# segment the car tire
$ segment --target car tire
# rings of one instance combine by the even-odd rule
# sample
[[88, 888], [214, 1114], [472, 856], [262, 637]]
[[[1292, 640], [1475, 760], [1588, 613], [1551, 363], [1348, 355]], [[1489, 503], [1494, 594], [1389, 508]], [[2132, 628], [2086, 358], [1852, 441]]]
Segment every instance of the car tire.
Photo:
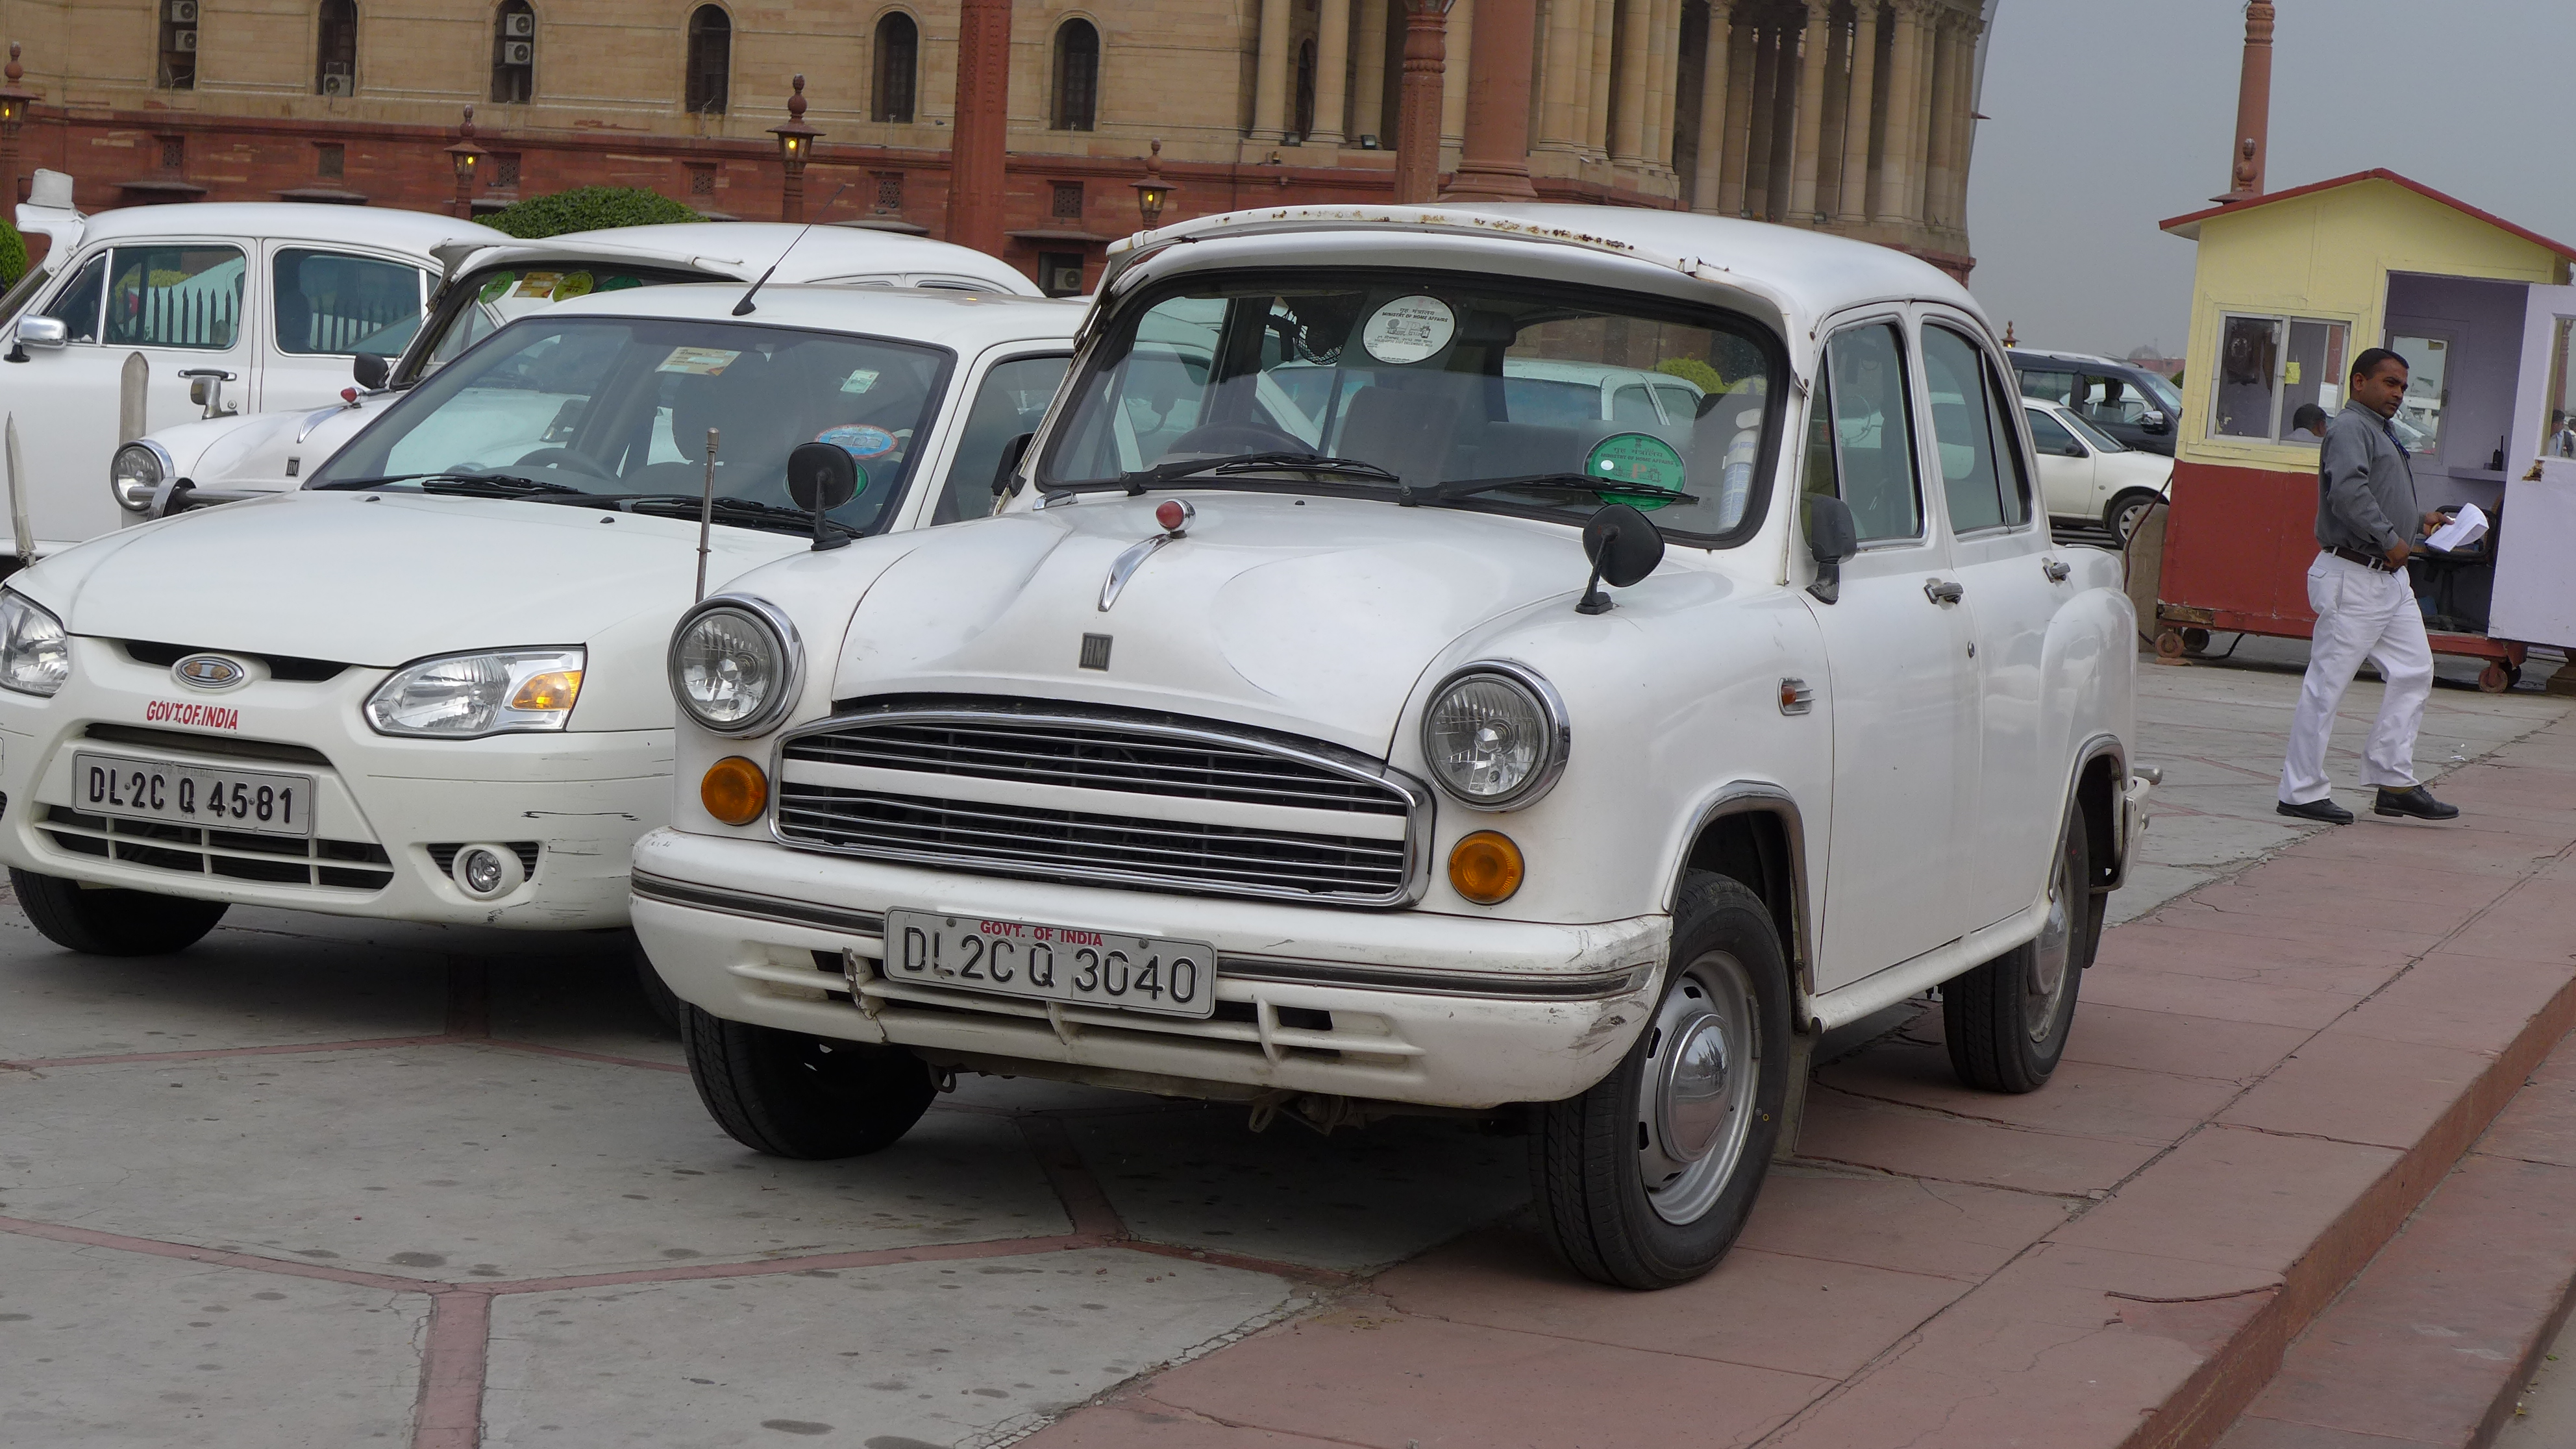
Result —
[[171, 954], [190, 947], [213, 929], [228, 909], [229, 904], [118, 888], [89, 888], [70, 880], [12, 868], [8, 871], [11, 886], [27, 918], [49, 941], [70, 951], [100, 956], [131, 957]]
[[2147, 516], [2147, 512], [2163, 500], [2160, 494], [2145, 490], [2133, 490], [2118, 495], [2107, 505], [2102, 520], [2103, 527], [2125, 548], [2139, 523]]
[[2049, 913], [2038, 937], [1946, 983], [1942, 988], [1944, 1030], [1955, 1075], [1972, 1089], [2025, 1094], [2046, 1084], [2063, 1055], [2084, 973], [2091, 963], [2100, 933], [2100, 902], [2091, 890], [2088, 834], [2080, 805], [2066, 815], [2049, 877]]
[[661, 976], [639, 941], [630, 938], [631, 961], [639, 993], [662, 1026], [674, 1034], [680, 1031], [682, 1003]]
[[844, 1158], [876, 1152], [901, 1138], [923, 1115], [937, 1090], [920, 1060], [900, 1048], [833, 1040], [724, 1020], [683, 1001], [679, 1004], [680, 1034], [693, 1081], [706, 1108], [722, 1128], [741, 1144], [768, 1155], [813, 1160]]
[[1741, 1231], [1765, 1177], [1779, 1132], [1791, 1061], [1788, 969], [1770, 914], [1753, 892], [1730, 878], [1693, 871], [1685, 879], [1674, 914], [1671, 961], [1655, 1013], [1617, 1067], [1581, 1096], [1539, 1106], [1531, 1144], [1534, 1191], [1543, 1227], [1570, 1267], [1596, 1282], [1639, 1290], [1673, 1286], [1702, 1276], [1719, 1261]]

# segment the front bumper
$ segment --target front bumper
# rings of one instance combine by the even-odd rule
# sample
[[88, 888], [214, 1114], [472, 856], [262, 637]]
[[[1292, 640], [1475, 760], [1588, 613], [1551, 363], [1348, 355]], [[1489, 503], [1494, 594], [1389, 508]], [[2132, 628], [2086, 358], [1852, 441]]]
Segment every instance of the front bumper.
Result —
[[[52, 876], [161, 894], [374, 918], [540, 929], [609, 929], [627, 924], [627, 864], [636, 838], [669, 818], [671, 738], [669, 730], [502, 735], [464, 742], [375, 736], [362, 722], [359, 707], [387, 671], [352, 667], [319, 683], [268, 679], [182, 703], [218, 706], [230, 715], [170, 717], [175, 687], [166, 668], [139, 663], [110, 641], [76, 637], [74, 674], [50, 700], [0, 692], [0, 863]], [[302, 774], [314, 778], [314, 838], [308, 846], [105, 818], [83, 810], [72, 763], [75, 750], [204, 766]], [[508, 846], [534, 866], [520, 886], [494, 900], [474, 900], [454, 883], [440, 857], [475, 842]]]
[[[1669, 941], [1670, 919], [1660, 914], [1586, 925], [1552, 925], [1408, 910], [1344, 910], [968, 875], [789, 850], [767, 842], [661, 831], [644, 836], [635, 849], [634, 927], [657, 968], [677, 995], [719, 1017], [824, 1037], [908, 1046], [935, 1063], [1068, 1076], [1185, 1096], [1248, 1098], [1272, 1090], [1467, 1109], [1573, 1097], [1614, 1067], [1648, 1017]], [[1218, 956], [1216, 1018], [1189, 1020], [951, 991], [882, 978], [882, 911], [911, 908], [1213, 942]]]

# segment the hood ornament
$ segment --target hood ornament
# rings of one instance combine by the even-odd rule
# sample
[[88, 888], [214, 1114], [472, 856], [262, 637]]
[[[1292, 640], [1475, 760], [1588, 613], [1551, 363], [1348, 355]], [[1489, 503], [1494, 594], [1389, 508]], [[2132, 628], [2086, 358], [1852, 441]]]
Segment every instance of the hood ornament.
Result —
[[1119, 555], [1104, 581], [1098, 604], [1098, 611], [1106, 612], [1112, 607], [1128, 580], [1153, 553], [1167, 543], [1183, 538], [1195, 517], [1195, 508], [1183, 499], [1166, 499], [1157, 506], [1153, 517], [1162, 531], [1133, 544]]
[[248, 680], [248, 670], [240, 663], [224, 656], [208, 653], [199, 653], [182, 658], [172, 666], [172, 674], [180, 683], [200, 690], [219, 691], [236, 687]]

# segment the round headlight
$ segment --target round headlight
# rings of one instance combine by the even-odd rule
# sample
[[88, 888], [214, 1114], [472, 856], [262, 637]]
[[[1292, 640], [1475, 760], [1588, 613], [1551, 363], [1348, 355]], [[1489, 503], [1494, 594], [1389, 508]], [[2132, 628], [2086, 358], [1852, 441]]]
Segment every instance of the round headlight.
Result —
[[165, 454], [155, 444], [139, 441], [124, 445], [114, 454], [111, 464], [111, 491], [119, 507], [134, 513], [147, 512], [156, 491], [169, 476], [170, 466]]
[[718, 734], [740, 737], [759, 733], [775, 725], [793, 704], [799, 680], [801, 650], [791, 623], [773, 605], [749, 598], [719, 598], [706, 601], [684, 616], [675, 631], [666, 664], [676, 704], [698, 725]]
[[1546, 793], [1564, 767], [1571, 732], [1560, 700], [1541, 675], [1516, 664], [1495, 662], [1475, 664], [1450, 677], [1433, 695], [1422, 722], [1422, 746], [1437, 783], [1462, 803], [1478, 809], [1501, 809], [1527, 805]]

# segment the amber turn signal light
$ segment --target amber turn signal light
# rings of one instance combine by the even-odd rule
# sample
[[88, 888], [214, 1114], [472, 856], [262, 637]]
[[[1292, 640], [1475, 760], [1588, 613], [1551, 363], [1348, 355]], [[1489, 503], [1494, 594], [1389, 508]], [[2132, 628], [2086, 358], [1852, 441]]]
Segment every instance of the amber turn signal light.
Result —
[[1520, 850], [1509, 838], [1496, 831], [1476, 831], [1457, 841], [1448, 859], [1448, 876], [1453, 889], [1462, 897], [1477, 904], [1492, 905], [1508, 899], [1519, 889], [1524, 877], [1524, 862]]
[[583, 670], [556, 670], [534, 675], [524, 682], [510, 701], [509, 707], [516, 710], [549, 711], [569, 710], [578, 696]]
[[720, 760], [711, 766], [702, 780], [700, 793], [701, 803], [710, 815], [722, 823], [735, 826], [746, 825], [758, 819], [766, 809], [767, 783], [764, 773], [756, 763], [744, 757], [732, 756]]

